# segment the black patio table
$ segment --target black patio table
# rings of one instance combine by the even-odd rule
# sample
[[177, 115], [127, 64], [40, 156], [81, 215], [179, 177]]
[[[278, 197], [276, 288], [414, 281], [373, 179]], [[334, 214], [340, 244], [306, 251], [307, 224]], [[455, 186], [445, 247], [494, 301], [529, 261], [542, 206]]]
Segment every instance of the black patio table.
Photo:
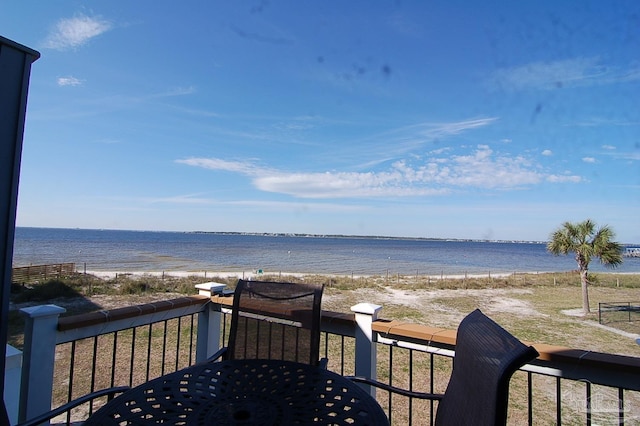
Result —
[[230, 360], [195, 365], [147, 382], [128, 391], [109, 402], [86, 420], [85, 425], [138, 425], [155, 424], [198, 425], [304, 425], [313, 423], [323, 425], [389, 425], [388, 419], [379, 404], [357, 384], [333, 372], [310, 365], [287, 361], [267, 360]]

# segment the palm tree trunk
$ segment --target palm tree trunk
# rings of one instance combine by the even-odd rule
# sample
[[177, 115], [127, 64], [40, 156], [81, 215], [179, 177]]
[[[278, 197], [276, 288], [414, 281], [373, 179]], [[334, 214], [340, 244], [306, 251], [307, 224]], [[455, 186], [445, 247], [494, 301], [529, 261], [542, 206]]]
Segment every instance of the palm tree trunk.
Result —
[[588, 291], [588, 273], [587, 269], [581, 269], [580, 272], [581, 279], [582, 293], [583, 312], [586, 314], [590, 314], [590, 309]]

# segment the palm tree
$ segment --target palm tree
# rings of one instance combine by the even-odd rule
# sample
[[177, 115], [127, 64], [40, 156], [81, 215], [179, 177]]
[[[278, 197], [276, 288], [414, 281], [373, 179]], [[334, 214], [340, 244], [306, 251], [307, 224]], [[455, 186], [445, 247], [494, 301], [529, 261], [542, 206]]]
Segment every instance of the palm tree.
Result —
[[582, 290], [583, 310], [585, 314], [590, 313], [588, 293], [588, 267], [593, 257], [598, 257], [603, 265], [610, 267], [616, 267], [623, 263], [622, 245], [611, 240], [615, 237], [614, 231], [606, 225], [596, 230], [596, 223], [588, 219], [579, 223], [566, 222], [550, 235], [550, 240], [547, 245], [547, 250], [555, 255], [566, 254], [574, 252], [581, 278]]

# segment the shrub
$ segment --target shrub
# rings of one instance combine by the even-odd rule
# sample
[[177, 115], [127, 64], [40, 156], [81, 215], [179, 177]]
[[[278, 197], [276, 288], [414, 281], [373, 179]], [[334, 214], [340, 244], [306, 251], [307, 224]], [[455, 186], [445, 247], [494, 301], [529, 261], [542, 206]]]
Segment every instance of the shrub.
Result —
[[23, 287], [21, 291], [13, 295], [13, 301], [16, 303], [21, 303], [35, 301], [45, 301], [57, 298], [73, 298], [83, 296], [80, 292], [81, 287], [64, 281], [63, 279], [52, 279], [40, 284], [36, 283], [29, 287]]

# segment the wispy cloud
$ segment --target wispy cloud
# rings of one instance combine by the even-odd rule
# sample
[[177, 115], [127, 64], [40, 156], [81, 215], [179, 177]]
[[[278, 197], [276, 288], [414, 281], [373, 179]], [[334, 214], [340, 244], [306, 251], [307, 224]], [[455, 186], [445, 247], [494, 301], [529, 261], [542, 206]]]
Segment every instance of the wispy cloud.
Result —
[[497, 121], [498, 117], [486, 117], [450, 122], [424, 122], [396, 128], [373, 136], [360, 142], [367, 145], [366, 151], [361, 150], [361, 144], [347, 144], [340, 149], [339, 155], [343, 158], [351, 158], [366, 159], [365, 164], [371, 164], [383, 162], [423, 150], [426, 146], [464, 133], [468, 131], [476, 130], [491, 125]]
[[459, 134], [466, 131], [483, 127], [494, 123], [499, 118], [495, 117], [491, 117], [485, 118], [472, 119], [454, 122], [439, 122], [441, 123], [427, 122], [405, 127], [397, 130], [402, 132], [409, 131], [418, 135], [431, 141], [436, 139]]
[[285, 194], [300, 198], [344, 198], [348, 197], [361, 198], [384, 197], [430, 196], [443, 195], [466, 189], [495, 190], [512, 190], [543, 183], [582, 182], [581, 176], [566, 174], [551, 174], [540, 171], [540, 167], [531, 160], [522, 156], [495, 153], [489, 146], [481, 145], [467, 155], [453, 155], [449, 157], [434, 155], [424, 160], [415, 159], [396, 161], [388, 170], [361, 172], [286, 172], [279, 170], [262, 168], [250, 161], [230, 161], [213, 158], [194, 158], [177, 160], [178, 163], [215, 170], [239, 173], [249, 177], [256, 188], [263, 191]]
[[553, 154], [552, 150], [546, 149], [542, 151], [542, 155], [545, 156], [552, 156]]
[[72, 18], [65, 18], [58, 21], [45, 40], [44, 47], [59, 50], [63, 50], [81, 47], [93, 38], [111, 29], [113, 24], [100, 18], [80, 15]]
[[213, 170], [241, 173], [241, 174], [250, 175], [257, 173], [257, 170], [262, 170], [263, 174], [265, 169], [257, 169], [255, 165], [249, 162], [231, 161], [214, 158], [189, 158], [185, 159], [175, 160], [178, 163]]
[[493, 73], [489, 80], [492, 86], [508, 90], [539, 89], [550, 89], [581, 86], [608, 84], [616, 82], [635, 81], [640, 80], [640, 69], [633, 67], [626, 69], [607, 65], [597, 57], [590, 57], [586, 58], [576, 58], [550, 62], [534, 62], [522, 66], [500, 69]]
[[615, 158], [626, 160], [635, 161], [640, 161], [640, 150], [638, 150], [634, 152], [622, 152], [612, 153], [611, 155]]
[[83, 81], [75, 77], [69, 76], [67, 77], [59, 77], [57, 80], [57, 84], [60, 86], [79, 86], [83, 84]]
[[592, 157], [583, 157], [582, 160], [583, 162], [588, 163], [596, 163], [596, 159]]
[[625, 158], [629, 160], [640, 161], [640, 152], [636, 152], [632, 153], [629, 153], [625, 155], [623, 154]]
[[270, 35], [247, 31], [237, 26], [233, 25], [231, 27], [232, 31], [242, 38], [259, 42], [264, 43], [276, 45], [288, 45], [293, 44], [293, 40], [285, 36], [281, 35]]
[[[129, 203], [130, 208], [133, 204], [140, 203], [145, 205], [164, 204], [170, 204], [187, 206], [192, 205], [238, 206], [245, 207], [258, 208], [264, 210], [285, 211], [289, 212], [293, 209], [303, 209], [307, 210], [312, 209], [316, 212], [354, 212], [363, 210], [369, 208], [362, 205], [353, 204], [335, 203], [299, 201], [249, 200], [220, 200], [204, 196], [204, 194], [184, 194], [174, 196], [151, 198], [135, 198], [121, 197], [116, 199], [119, 201]], [[142, 210], [139, 206], [137, 209]]]
[[196, 89], [195, 86], [182, 86], [180, 87], [176, 87], [170, 88], [162, 92], [156, 93], [148, 97], [151, 98], [160, 98], [180, 96], [190, 95], [196, 93]]
[[180, 204], [186, 204], [190, 205], [193, 204], [197, 205], [204, 204], [210, 204], [215, 201], [204, 197], [199, 194], [187, 194], [185, 195], [180, 195], [171, 197], [167, 197], [146, 199], [145, 201], [153, 204], [157, 203]]
[[579, 183], [585, 181], [582, 177], [575, 175], [570, 174], [566, 174], [560, 175], [553, 174], [545, 176], [545, 180], [550, 183]]
[[576, 123], [572, 123], [571, 125], [585, 127], [615, 126], [636, 126], [640, 125], [640, 121], [636, 121], [616, 119], [600, 118], [595, 117], [589, 119], [580, 121]]

